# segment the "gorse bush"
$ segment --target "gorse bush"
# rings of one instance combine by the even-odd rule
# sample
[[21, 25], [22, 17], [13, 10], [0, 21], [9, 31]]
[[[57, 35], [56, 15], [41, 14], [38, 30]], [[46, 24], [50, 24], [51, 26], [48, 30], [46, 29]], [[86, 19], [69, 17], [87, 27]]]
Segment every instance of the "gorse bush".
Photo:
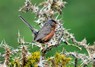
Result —
[[[23, 37], [20, 34], [20, 32], [18, 32], [18, 44], [20, 44], [19, 48], [12, 50], [10, 46], [9, 47], [5, 41], [2, 41], [1, 44], [1, 48], [2, 46], [5, 50], [5, 54], [1, 54], [2, 57], [4, 57], [4, 61], [2, 61], [1, 65], [0, 63], [0, 67], [85, 67], [88, 66], [89, 63], [91, 63], [90, 67], [91, 66], [95, 67], [95, 48], [94, 44], [91, 46], [88, 45], [86, 39], [84, 39], [81, 41], [80, 42], [76, 40], [72, 33], [69, 33], [69, 31], [63, 27], [63, 23], [60, 15], [62, 14], [62, 10], [65, 6], [66, 2], [62, 0], [48, 0], [44, 1], [41, 3], [37, 5], [33, 5], [30, 0], [26, 0], [24, 4], [19, 10], [21, 12], [25, 13], [29, 12], [29, 11], [34, 13], [35, 14], [35, 18], [34, 22], [38, 24], [41, 29], [42, 29], [46, 21], [50, 20], [54, 20], [52, 21], [56, 22], [56, 26], [54, 27], [54, 25], [50, 23], [51, 25], [52, 26], [55, 28], [53, 32], [55, 34], [50, 34], [49, 36], [52, 35], [52, 37], [50, 37], [50, 40], [46, 41], [48, 42], [42, 43], [44, 42], [43, 37], [42, 41], [40, 40], [35, 40], [36, 35], [40, 32], [39, 31], [34, 29], [35, 28], [31, 29], [33, 27], [29, 24], [26, 24], [27, 21], [20, 15], [20, 19], [30, 28], [33, 33], [35, 33], [33, 37], [34, 37], [34, 41], [30, 42], [25, 41]], [[88, 54], [88, 55], [76, 52], [67, 52], [65, 48], [63, 46], [64, 50], [60, 52], [56, 52], [52, 57], [46, 57], [46, 54], [49, 50], [50, 52], [52, 48], [59, 46], [61, 42], [62, 42], [67, 45], [71, 45], [71, 46], [76, 47], [81, 50], [82, 50], [82, 46], [83, 47], [87, 50]], [[27, 49], [31, 46], [30, 45], [39, 47], [39, 51], [37, 51], [30, 53], [32, 52]], [[46, 29], [45, 31], [41, 31], [41, 33], [44, 33], [48, 31]], [[78, 65], [78, 61], [80, 58], [81, 63], [79, 64]], [[38, 31], [36, 34], [35, 31]], [[47, 35], [47, 37], [44, 38], [49, 38]], [[67, 47], [71, 48], [69, 46]], [[47, 24], [46, 26], [48, 26]], [[72, 60], [73, 59], [75, 60]], [[72, 66], [71, 65], [72, 63]]]

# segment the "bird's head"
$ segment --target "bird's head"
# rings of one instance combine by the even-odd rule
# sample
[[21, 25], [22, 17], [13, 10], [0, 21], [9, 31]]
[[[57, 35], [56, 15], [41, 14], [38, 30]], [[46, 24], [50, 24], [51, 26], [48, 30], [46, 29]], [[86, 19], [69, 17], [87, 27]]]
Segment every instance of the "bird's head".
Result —
[[56, 21], [51, 19], [52, 20], [48, 20], [48, 23], [52, 26], [54, 26], [58, 23]]

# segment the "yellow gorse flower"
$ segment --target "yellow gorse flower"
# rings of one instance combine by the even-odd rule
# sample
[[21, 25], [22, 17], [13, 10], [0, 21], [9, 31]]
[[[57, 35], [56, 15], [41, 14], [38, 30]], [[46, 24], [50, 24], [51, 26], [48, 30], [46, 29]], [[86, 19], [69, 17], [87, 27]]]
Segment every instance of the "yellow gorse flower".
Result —
[[29, 62], [30, 60], [33, 65], [34, 63], [39, 61], [40, 57], [40, 52], [37, 51], [33, 53], [29, 56], [27, 57], [29, 58], [27, 58]]
[[50, 58], [47, 60], [52, 62], [52, 66], [59, 67], [59, 66], [63, 67], [67, 67], [66, 66], [69, 62], [71, 59], [71, 58], [66, 57], [64, 54], [56, 53], [54, 57], [55, 58]]

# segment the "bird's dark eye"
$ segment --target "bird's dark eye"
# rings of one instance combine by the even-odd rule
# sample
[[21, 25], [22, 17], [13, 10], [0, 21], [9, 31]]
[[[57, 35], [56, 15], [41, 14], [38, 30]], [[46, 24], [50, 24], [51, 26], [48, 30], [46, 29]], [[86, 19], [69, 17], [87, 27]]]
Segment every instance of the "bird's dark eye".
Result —
[[54, 20], [50, 20], [54, 23], [56, 23], [56, 21]]
[[51, 26], [55, 26], [55, 23], [53, 22], [52, 21]]

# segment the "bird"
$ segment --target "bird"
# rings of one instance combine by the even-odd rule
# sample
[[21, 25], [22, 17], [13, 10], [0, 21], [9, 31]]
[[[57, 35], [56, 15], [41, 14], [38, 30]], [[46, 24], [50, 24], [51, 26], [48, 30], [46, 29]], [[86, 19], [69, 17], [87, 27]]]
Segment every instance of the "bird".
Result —
[[34, 35], [34, 41], [41, 43], [46, 43], [50, 41], [53, 36], [54, 36], [57, 25], [57, 22], [55, 20], [51, 19], [47, 20], [39, 31], [37, 31], [28, 23], [30, 22], [28, 22], [20, 15], [19, 14], [20, 19], [28, 26]]

